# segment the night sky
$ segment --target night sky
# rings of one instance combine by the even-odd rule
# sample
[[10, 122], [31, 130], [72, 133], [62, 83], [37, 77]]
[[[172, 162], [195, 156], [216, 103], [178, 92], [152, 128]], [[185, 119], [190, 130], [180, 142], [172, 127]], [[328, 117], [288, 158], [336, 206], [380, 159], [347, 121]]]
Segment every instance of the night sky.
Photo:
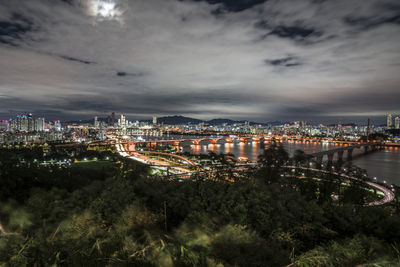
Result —
[[0, 0], [0, 118], [5, 119], [20, 112], [30, 112], [51, 119], [86, 119], [95, 116], [106, 116], [112, 112], [123, 113], [132, 118], [149, 118], [153, 115], [164, 116], [177, 114], [201, 119], [224, 118], [253, 120], [263, 122], [278, 120], [307, 120], [315, 122], [360, 121], [370, 117], [383, 122], [387, 113], [400, 114], [400, 0], [394, 0], [267, 0], [224, 0], [193, 1], [160, 0]]

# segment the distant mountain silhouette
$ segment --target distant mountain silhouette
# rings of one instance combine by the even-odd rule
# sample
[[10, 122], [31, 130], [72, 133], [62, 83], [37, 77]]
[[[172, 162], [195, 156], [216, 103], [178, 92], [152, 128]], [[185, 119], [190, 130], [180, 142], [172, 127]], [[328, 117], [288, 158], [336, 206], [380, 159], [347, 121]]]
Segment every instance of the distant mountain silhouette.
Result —
[[206, 122], [212, 125], [216, 125], [225, 124], [225, 123], [227, 124], [231, 124], [238, 123], [238, 121], [234, 121], [230, 119], [226, 119], [218, 118], [217, 119], [213, 119]]
[[[194, 124], [198, 124], [203, 122], [212, 125], [230, 124], [241, 123], [245, 123], [245, 120], [237, 121], [229, 119], [219, 118], [208, 120], [201, 120], [183, 116], [180, 116], [176, 115], [178, 116], [173, 116], [161, 117], [157, 118], [157, 122], [159, 123], [170, 124], [187, 124], [189, 123]], [[249, 122], [250, 125], [278, 125], [282, 124], [282, 123], [278, 121], [274, 121], [274, 122], [263, 123], [255, 122]], [[152, 120], [145, 120], [149, 122]]]
[[[216, 125], [229, 124], [227, 125], [236, 124], [242, 124], [246, 122], [244, 120], [238, 121], [233, 120], [229, 119], [219, 118], [208, 120], [202, 120], [183, 116], [177, 115], [173, 116], [157, 117], [157, 123], [161, 123], [171, 125], [178, 125], [195, 124], [204, 123], [212, 125]], [[66, 123], [88, 124], [93, 124], [94, 118], [91, 119], [67, 121]], [[252, 122], [250, 120], [249, 125], [280, 125], [283, 123], [279, 121], [268, 122], [266, 123]], [[99, 116], [98, 121], [108, 122], [108, 118], [100, 118]], [[139, 120], [142, 122], [146, 122], [150, 123], [153, 121], [150, 119], [148, 120]], [[131, 119], [130, 119], [132, 121], [136, 121]]]
[[157, 118], [157, 123], [172, 124], [187, 124], [189, 123], [194, 124], [198, 124], [205, 121], [197, 119], [182, 116], [174, 115], [176, 116], [171, 116], [161, 117]]

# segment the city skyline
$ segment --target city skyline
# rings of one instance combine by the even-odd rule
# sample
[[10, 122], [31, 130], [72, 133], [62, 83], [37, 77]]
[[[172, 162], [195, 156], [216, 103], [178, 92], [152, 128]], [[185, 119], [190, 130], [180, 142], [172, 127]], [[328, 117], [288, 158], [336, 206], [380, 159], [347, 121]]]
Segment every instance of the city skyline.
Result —
[[[123, 113], [119, 114], [112, 113], [104, 117], [94, 116], [90, 118], [73, 120], [66, 120], [61, 122], [71, 124], [93, 124], [98, 126], [100, 122], [104, 122], [106, 125], [113, 126], [114, 123], [119, 125], [120, 118], [122, 122], [130, 120], [132, 122], [142, 122], [154, 125], [161, 124], [174, 125], [193, 125], [206, 123], [211, 125], [234, 124], [250, 123], [254, 125], [275, 125], [273, 126], [282, 125], [297, 124], [312, 125], [316, 126], [318, 125], [331, 126], [335, 125], [340, 126], [366, 126], [371, 125], [380, 127], [384, 127], [387, 129], [400, 129], [400, 115], [392, 114], [387, 114], [385, 123], [381, 123], [378, 121], [371, 121], [370, 117], [365, 123], [365, 121], [358, 123], [346, 121], [342, 121], [340, 117], [336, 123], [321, 123], [304, 120], [280, 121], [273, 121], [265, 122], [246, 120], [234, 120], [227, 118], [215, 118], [208, 120], [178, 115], [166, 116], [159, 116], [154, 115], [150, 118], [144, 118], [126, 117]], [[9, 125], [18, 122], [19, 119], [25, 119], [27, 124], [25, 128], [28, 128], [28, 118], [39, 119], [45, 121], [45, 118], [28, 112], [11, 115], [6, 119], [0, 118], [0, 123], [5, 123]], [[59, 119], [47, 119], [47, 121], [51, 123], [60, 122]]]
[[28, 111], [50, 119], [72, 120], [106, 116], [114, 111], [137, 119], [150, 118], [155, 114], [159, 116], [179, 115], [203, 119], [224, 118], [262, 122], [305, 120], [326, 123], [337, 123], [340, 117], [344, 122], [364, 122], [368, 117], [384, 125], [387, 114], [400, 114], [398, 102], [400, 95], [398, 70], [400, 63], [400, 20], [400, 5], [395, 1], [295, 1], [192, 1], [158, 1], [92, 0], [24, 1], [0, 1], [0, 119], [8, 119], [10, 115]]

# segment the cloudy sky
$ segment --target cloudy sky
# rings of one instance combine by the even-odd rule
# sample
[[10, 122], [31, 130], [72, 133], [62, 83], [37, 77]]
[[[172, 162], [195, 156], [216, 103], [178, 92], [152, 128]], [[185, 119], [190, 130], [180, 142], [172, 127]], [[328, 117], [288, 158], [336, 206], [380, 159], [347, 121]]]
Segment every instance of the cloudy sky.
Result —
[[154, 114], [160, 116], [178, 114], [203, 119], [219, 118], [248, 119], [263, 122], [277, 120], [307, 120], [316, 122], [361, 121], [369, 116], [382, 121], [387, 113], [400, 114], [400, 2], [396, 0], [240, 0], [179, 0], [0, 0], [0, 118], [7, 118], [19, 112], [30, 112], [51, 119], [85, 119], [96, 115], [101, 116], [113, 112], [126, 114], [132, 118], [148, 118]]

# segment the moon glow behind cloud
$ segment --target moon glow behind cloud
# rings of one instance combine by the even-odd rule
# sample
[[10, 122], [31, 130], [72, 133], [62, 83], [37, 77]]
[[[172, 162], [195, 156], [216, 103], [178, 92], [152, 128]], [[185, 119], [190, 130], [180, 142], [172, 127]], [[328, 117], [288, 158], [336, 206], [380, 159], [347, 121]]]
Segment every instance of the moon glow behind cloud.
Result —
[[364, 120], [368, 116], [384, 117], [387, 113], [399, 113], [400, 19], [400, 5], [398, 0], [344, 0], [326, 1], [304, 0], [255, 0], [249, 1], [215, 0], [34, 0], [0, 1], [0, 118], [8, 119], [11, 112], [30, 112], [56, 119], [102, 116], [114, 111], [138, 118], [148, 118], [152, 115], [182, 115], [205, 119], [219, 117], [262, 121], [281, 120], [310, 120], [315, 122]]

